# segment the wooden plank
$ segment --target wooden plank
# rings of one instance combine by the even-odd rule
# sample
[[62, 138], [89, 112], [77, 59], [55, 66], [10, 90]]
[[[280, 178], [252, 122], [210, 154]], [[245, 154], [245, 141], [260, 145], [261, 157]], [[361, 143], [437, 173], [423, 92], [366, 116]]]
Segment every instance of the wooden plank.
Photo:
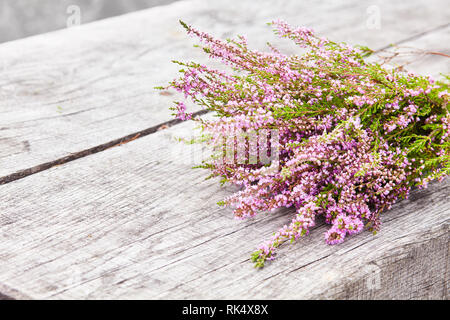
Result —
[[60, 29], [65, 28], [68, 22], [68, 18], [73, 17], [74, 11], [73, 5], [80, 7], [81, 19], [81, 23], [86, 23], [134, 11], [156, 6], [164, 5], [177, 0], [97, 0], [93, 1], [79, 0], [41, 0], [38, 6], [30, 5], [30, 1], [8, 1], [2, 1], [0, 16], [0, 42], [10, 41], [33, 35]]
[[[33, 172], [46, 169], [40, 165], [86, 150], [122, 137], [162, 123], [170, 118], [167, 107], [174, 97], [161, 95], [153, 90], [153, 86], [164, 84], [176, 74], [176, 68], [169, 63], [170, 59], [205, 61], [205, 57], [192, 49], [190, 40], [184, 34], [177, 22], [181, 18], [220, 37], [229, 37], [241, 32], [247, 34], [253, 47], [262, 48], [268, 39], [277, 44], [265, 23], [276, 18], [285, 19], [291, 23], [312, 26], [321, 34], [339, 41], [364, 44], [377, 48], [431, 30], [448, 23], [448, 16], [443, 8], [447, 3], [443, 0], [435, 0], [425, 3], [417, 1], [403, 3], [388, 1], [379, 1], [377, 5], [380, 13], [380, 29], [367, 28], [368, 5], [357, 0], [339, 1], [282, 1], [275, 4], [271, 1], [259, 1], [257, 6], [250, 0], [230, 2], [226, 1], [184, 1], [82, 26], [29, 38], [0, 45], [0, 67], [2, 71], [0, 82], [0, 177], [4, 177], [28, 168]], [[282, 47], [287, 50], [294, 50], [287, 42], [282, 42]]]
[[218, 208], [214, 203], [231, 193], [230, 188], [219, 188], [216, 181], [204, 181], [205, 171], [192, 170], [176, 153], [177, 145], [172, 142], [173, 135], [189, 134], [191, 124], [182, 124], [126, 144], [28, 177], [0, 187], [0, 195], [4, 201], [0, 204], [0, 294], [17, 298], [236, 298], [426, 298], [448, 298], [448, 229], [450, 208], [449, 181], [432, 185], [427, 190], [414, 192], [411, 199], [398, 204], [384, 216], [384, 227], [378, 236], [362, 233], [339, 246], [328, 246], [323, 243], [324, 226], [320, 225], [306, 238], [281, 250], [277, 260], [262, 270], [254, 270], [248, 258], [251, 251], [275, 230], [290, 221], [291, 211], [283, 210], [243, 222], [233, 220], [230, 210]]
[[450, 40], [450, 25], [425, 35], [421, 36], [410, 41], [404, 41], [401, 45], [389, 48], [373, 56], [371, 59], [380, 60], [382, 56], [387, 56], [395, 51], [400, 53], [400, 55], [391, 61], [389, 64], [396, 67], [403, 66], [405, 70], [418, 74], [429, 75], [437, 79], [442, 79], [442, 74], [450, 75], [450, 50], [447, 44], [448, 40]]
[[431, 185], [427, 190], [415, 191], [409, 200], [400, 202], [384, 215], [382, 231], [374, 237], [369, 231], [353, 237], [341, 245], [328, 247], [323, 240], [325, 226], [321, 223], [304, 239], [281, 249], [277, 260], [261, 270], [254, 269], [248, 255], [274, 231], [290, 221], [293, 211], [282, 210], [245, 221], [234, 220], [230, 210], [217, 207], [216, 202], [229, 195], [233, 188], [220, 188], [216, 180], [204, 180], [207, 171], [191, 169], [174, 141], [175, 136], [188, 136], [193, 124], [184, 123], [129, 143], [10, 183], [0, 188], [0, 283], [29, 297], [41, 299], [170, 298], [212, 299], [235, 298], [274, 299], [303, 298], [448, 298], [448, 255], [449, 247], [450, 181]]

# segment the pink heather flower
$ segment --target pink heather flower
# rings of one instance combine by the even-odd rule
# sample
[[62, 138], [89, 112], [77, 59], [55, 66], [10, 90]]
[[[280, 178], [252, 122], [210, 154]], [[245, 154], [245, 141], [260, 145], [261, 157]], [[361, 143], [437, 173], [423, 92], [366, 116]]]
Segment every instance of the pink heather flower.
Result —
[[[365, 61], [361, 55], [364, 50], [332, 42], [318, 36], [309, 28], [295, 28], [278, 19], [272, 23], [277, 34], [293, 41], [304, 50], [305, 54], [288, 56], [272, 46], [267, 53], [248, 48], [247, 39], [241, 36], [234, 40], [222, 41], [183, 23], [189, 34], [199, 40], [205, 52], [212, 58], [221, 61], [228, 67], [228, 71], [217, 70], [200, 64], [175, 62], [182, 66], [181, 76], [168, 85], [199, 105], [217, 114], [213, 120], [192, 118], [192, 113], [186, 113], [186, 105], [179, 101], [174, 108], [177, 119], [198, 121], [207, 138], [205, 142], [217, 151], [214, 156], [203, 163], [213, 177], [219, 177], [224, 181], [239, 186], [239, 190], [224, 200], [223, 204], [232, 208], [236, 219], [250, 218], [262, 212], [272, 212], [283, 207], [292, 208], [293, 216], [290, 222], [278, 230], [251, 258], [261, 267], [265, 261], [274, 259], [277, 249], [287, 241], [295, 241], [308, 234], [314, 226], [317, 216], [323, 216], [331, 228], [325, 233], [326, 244], [337, 244], [343, 242], [346, 236], [360, 233], [366, 224], [371, 231], [379, 230], [381, 223], [380, 214], [391, 207], [398, 199], [407, 198], [413, 184], [423, 188], [434, 180], [441, 180], [450, 173], [446, 164], [449, 158], [450, 118], [447, 107], [449, 96], [447, 92], [426, 78], [394, 71], [380, 70], [380, 66]], [[235, 155], [223, 162], [227, 139], [236, 137], [235, 148], [244, 151], [239, 158]], [[251, 140], [250, 135], [276, 129], [276, 139], [271, 138]], [[271, 152], [278, 149], [276, 158]], [[247, 138], [238, 139], [240, 133]]]
[[186, 107], [184, 103], [180, 102], [176, 105], [177, 112], [176, 117], [177, 118], [184, 121], [186, 120], [190, 120], [192, 117], [192, 113], [186, 113]]
[[416, 106], [412, 104], [410, 104], [406, 110], [408, 115], [410, 116], [416, 113], [417, 109], [417, 106]]
[[385, 124], [385, 127], [384, 128], [388, 133], [391, 132], [396, 129], [397, 125], [395, 123], [391, 123], [389, 124]]
[[438, 93], [438, 97], [441, 98], [445, 96], [446, 95], [448, 95], [448, 91], [446, 90], [444, 90]]
[[342, 229], [340, 229], [333, 227], [334, 228], [330, 228], [325, 234], [325, 239], [327, 244], [332, 245], [341, 243], [344, 241], [346, 233], [346, 231]]
[[400, 128], [404, 128], [410, 123], [411, 119], [406, 117], [403, 115], [401, 115], [398, 119], [396, 123]]

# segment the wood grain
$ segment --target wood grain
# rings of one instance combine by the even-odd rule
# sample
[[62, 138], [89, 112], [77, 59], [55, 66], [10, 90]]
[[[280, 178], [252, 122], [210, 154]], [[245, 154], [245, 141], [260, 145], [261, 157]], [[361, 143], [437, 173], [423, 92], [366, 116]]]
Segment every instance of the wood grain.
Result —
[[393, 46], [374, 55], [370, 60], [374, 60], [381, 61], [383, 56], [387, 56], [395, 51], [399, 53], [399, 56], [390, 61], [389, 65], [393, 67], [398, 67], [403, 66], [404, 70], [418, 74], [433, 76], [436, 79], [442, 79], [442, 74], [446, 75], [450, 75], [450, 49], [446, 42], [450, 39], [450, 24], [447, 26], [408, 41], [403, 42], [397, 46]]
[[[190, 153], [174, 142], [174, 136], [190, 136], [193, 124], [183, 123], [112, 148], [105, 148], [97, 152], [0, 186], [0, 298], [33, 299], [179, 298], [202, 299], [372, 298], [448, 299], [449, 269], [450, 180], [430, 185], [427, 190], [415, 190], [409, 200], [402, 201], [384, 215], [382, 231], [375, 236], [367, 232], [354, 236], [340, 246], [328, 246], [322, 241], [326, 226], [322, 222], [304, 239], [280, 249], [278, 259], [261, 270], [255, 270], [249, 260], [249, 254], [275, 231], [290, 221], [293, 211], [281, 210], [245, 221], [234, 220], [229, 209], [220, 208], [215, 204], [235, 190], [231, 187], [221, 188], [215, 180], [204, 180], [208, 172], [191, 169], [190, 157], [200, 155]], [[381, 48], [392, 41], [444, 51], [448, 30], [445, 3], [435, 0], [432, 4], [378, 2], [382, 15], [381, 30], [370, 30], [365, 27], [367, 5], [356, 1], [297, 2], [285, 0], [279, 7], [263, 1], [256, 10], [252, 2], [186, 1], [72, 29], [1, 45], [0, 55], [8, 64], [0, 85], [4, 98], [0, 102], [0, 176], [98, 146], [170, 120], [167, 106], [174, 97], [157, 95], [151, 88], [172, 77], [175, 71], [167, 62], [172, 54], [178, 59], [203, 59], [195, 54], [175, 22], [179, 17], [219, 36], [229, 36], [245, 29], [253, 46], [262, 46], [269, 32], [263, 25], [272, 17], [282, 17], [293, 23], [313, 26], [320, 32], [336, 39], [362, 43]], [[448, 61], [437, 56], [428, 56], [410, 67], [416, 71], [431, 74], [449, 68]], [[288, 44], [281, 44], [285, 50], [294, 50]]]
[[364, 44], [376, 49], [449, 24], [445, 0], [435, 0], [424, 3], [418, 1], [408, 2], [378, 1], [376, 5], [380, 14], [380, 29], [368, 29], [367, 24], [369, 5], [358, 0], [338, 1], [279, 1], [276, 6], [270, 1], [259, 1], [257, 6], [251, 0], [235, 1], [195, 1], [180, 2], [98, 22], [0, 45], [0, 177], [4, 177], [29, 168], [32, 173], [41, 170], [39, 166], [112, 141], [162, 123], [170, 119], [170, 112], [167, 107], [175, 97], [161, 95], [152, 87], [166, 83], [176, 75], [176, 67], [170, 64], [169, 59], [205, 61], [205, 57], [191, 46], [191, 42], [177, 23], [180, 18], [223, 39], [243, 32], [248, 36], [252, 47], [263, 48], [268, 39], [290, 53], [295, 49], [286, 41], [277, 41], [265, 23], [277, 18], [282, 18], [293, 24], [313, 27], [320, 34], [336, 40]]
[[400, 202], [384, 215], [382, 231], [376, 236], [366, 232], [353, 237], [341, 245], [329, 246], [324, 243], [325, 226], [321, 223], [305, 238], [280, 250], [278, 259], [261, 270], [254, 270], [248, 255], [275, 231], [290, 221], [293, 211], [281, 210], [245, 221], [234, 220], [229, 209], [219, 208], [215, 203], [230, 194], [232, 188], [221, 188], [215, 180], [203, 180], [208, 172], [192, 169], [179, 144], [174, 143], [174, 137], [189, 136], [193, 124], [184, 123], [129, 143], [10, 183], [0, 188], [0, 226], [0, 282], [24, 295], [40, 299], [170, 298], [217, 299], [250, 298], [254, 299], [319, 298], [447, 298], [450, 202], [450, 181], [431, 185], [428, 190], [415, 191], [410, 199]]

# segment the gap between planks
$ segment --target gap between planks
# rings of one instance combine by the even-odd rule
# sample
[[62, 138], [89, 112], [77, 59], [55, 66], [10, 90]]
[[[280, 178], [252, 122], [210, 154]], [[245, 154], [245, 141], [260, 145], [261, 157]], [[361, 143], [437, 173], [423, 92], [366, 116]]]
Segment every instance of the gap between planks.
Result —
[[450, 26], [450, 23], [447, 23], [436, 27], [417, 34], [406, 38], [399, 41], [393, 44], [389, 44], [374, 51], [374, 53], [378, 53], [382, 51], [390, 48], [396, 45], [402, 44], [411, 41], [416, 40], [424, 36], [436, 31], [442, 30]]
[[[90, 155], [95, 154], [146, 136], [154, 133], [162, 129], [176, 125], [183, 121], [177, 119], [173, 119], [158, 124], [154, 126], [135, 132], [99, 145], [76, 152], [52, 161], [46, 162], [32, 167], [17, 171], [11, 174], [1, 177], [0, 178], [0, 186], [49, 169], [53, 167], [67, 163]], [[375, 50], [373, 53], [378, 53], [397, 45], [399, 45], [414, 40], [416, 40], [426, 35], [446, 28], [450, 26], [450, 22], [433, 28], [414, 35], [403, 39], [393, 44], [389, 44]], [[193, 113], [193, 116], [200, 116], [210, 112], [207, 110], [201, 110]]]
[[[182, 120], [176, 119], [172, 119], [151, 127], [125, 136], [78, 152], [72, 153], [70, 155], [51, 161], [29, 168], [22, 170], [0, 178], [0, 185], [6, 184], [13, 181], [21, 179], [26, 177], [49, 169], [53, 167], [67, 163], [96, 153], [104, 151], [111, 148], [116, 147], [151, 134], [163, 129], [173, 126], [182, 122]], [[200, 116], [207, 113], [209, 110], [203, 110], [193, 113], [193, 116]]]

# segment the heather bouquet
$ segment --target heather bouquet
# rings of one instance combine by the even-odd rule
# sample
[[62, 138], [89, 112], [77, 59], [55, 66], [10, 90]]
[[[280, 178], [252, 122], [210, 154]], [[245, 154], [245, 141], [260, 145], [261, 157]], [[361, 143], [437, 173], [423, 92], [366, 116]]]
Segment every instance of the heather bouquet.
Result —
[[[292, 242], [307, 234], [314, 225], [318, 216], [323, 216], [330, 227], [323, 237], [328, 244], [339, 244], [346, 238], [365, 229], [375, 232], [381, 227], [380, 214], [398, 200], [407, 197], [413, 187], [425, 188], [430, 181], [443, 179], [450, 174], [450, 115], [448, 82], [436, 82], [431, 78], [407, 73], [395, 68], [388, 68], [378, 63], [368, 63], [365, 58], [373, 52], [369, 48], [337, 43], [318, 36], [309, 28], [295, 28], [282, 21], [273, 21], [272, 25], [276, 34], [294, 41], [301, 49], [302, 54], [287, 56], [269, 43], [269, 53], [249, 49], [244, 36], [222, 41], [181, 22], [188, 34], [197, 38], [204, 52], [228, 66], [226, 72], [193, 62], [173, 61], [182, 66], [180, 77], [161, 89], [173, 88], [217, 116], [212, 120], [196, 117], [186, 111], [186, 104], [176, 101], [173, 109], [178, 119], [197, 121], [204, 133], [199, 142], [213, 146], [215, 151], [200, 167], [210, 170], [212, 177], [221, 177], [222, 182], [240, 186], [240, 190], [218, 204], [233, 207], [236, 218], [244, 219], [282, 207], [292, 207], [295, 213], [290, 224], [282, 227], [251, 256], [257, 267], [264, 266], [265, 261], [273, 259], [279, 246], [287, 241]], [[230, 139], [238, 152], [229, 154]]]

